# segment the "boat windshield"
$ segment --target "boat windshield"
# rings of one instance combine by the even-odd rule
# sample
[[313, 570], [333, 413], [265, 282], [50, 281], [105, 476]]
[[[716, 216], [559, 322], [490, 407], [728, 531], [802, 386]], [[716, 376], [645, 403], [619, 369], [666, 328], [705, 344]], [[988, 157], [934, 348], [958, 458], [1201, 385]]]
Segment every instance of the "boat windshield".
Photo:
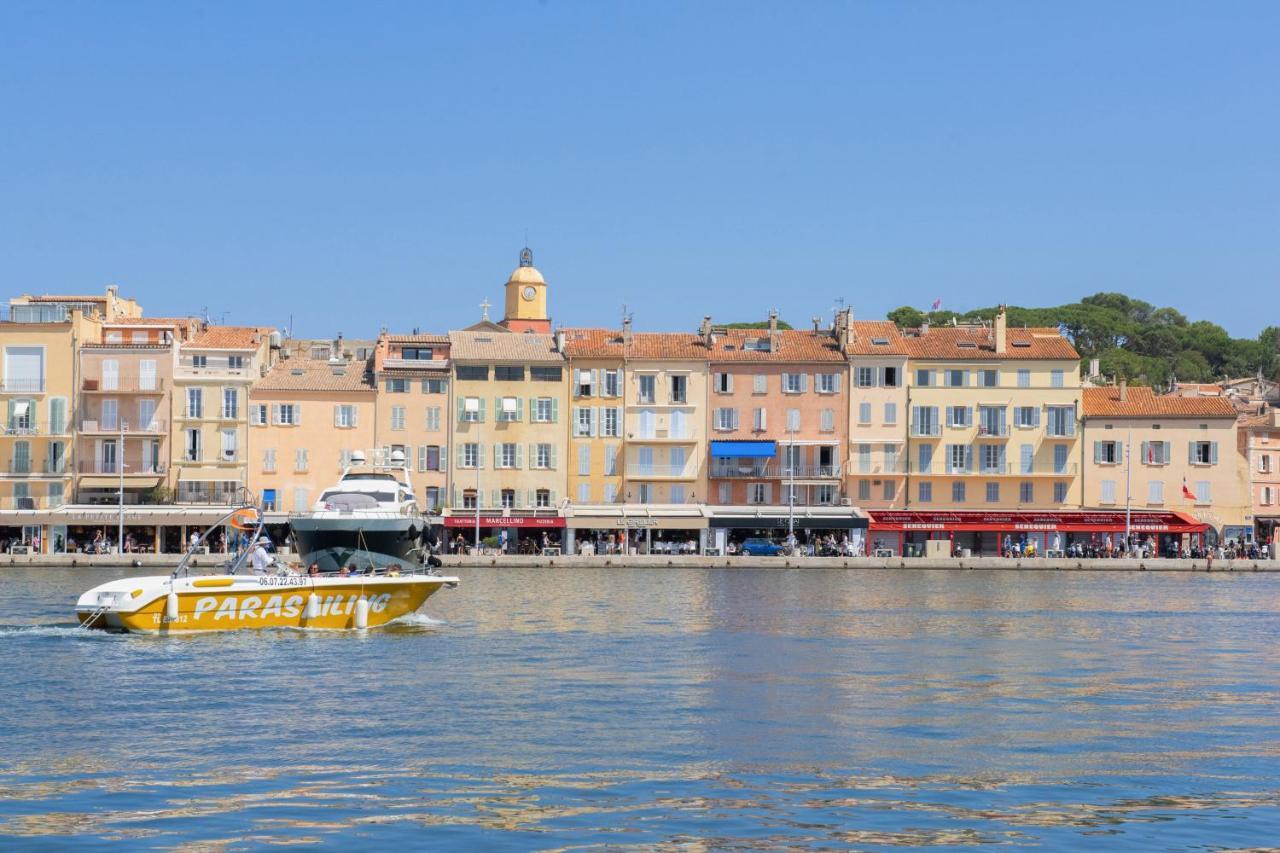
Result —
[[395, 495], [388, 492], [367, 493], [351, 492], [325, 492], [321, 499], [326, 507], [341, 511], [364, 510], [378, 509], [380, 503], [391, 502], [395, 500]]

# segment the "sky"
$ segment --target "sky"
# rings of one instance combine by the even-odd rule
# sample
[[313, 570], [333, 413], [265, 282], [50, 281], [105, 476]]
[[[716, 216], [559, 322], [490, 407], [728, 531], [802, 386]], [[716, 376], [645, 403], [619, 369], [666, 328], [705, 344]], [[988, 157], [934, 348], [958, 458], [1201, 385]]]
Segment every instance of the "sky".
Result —
[[902, 304], [963, 310], [1000, 303], [1054, 306], [1100, 291], [1120, 291], [1251, 337], [1273, 323], [1280, 260], [1280, 3], [753, 2], [251, 3], [217, 2], [3, 3], [0, 18], [0, 294], [98, 292], [113, 282], [154, 316], [208, 312], [215, 321], [290, 326], [298, 337], [459, 328], [478, 319], [483, 298], [497, 305], [526, 238], [548, 283], [556, 324], [618, 326], [625, 306], [639, 330], [688, 330], [709, 313], [716, 322], [763, 320], [772, 307], [798, 326], [844, 302], [866, 320]]

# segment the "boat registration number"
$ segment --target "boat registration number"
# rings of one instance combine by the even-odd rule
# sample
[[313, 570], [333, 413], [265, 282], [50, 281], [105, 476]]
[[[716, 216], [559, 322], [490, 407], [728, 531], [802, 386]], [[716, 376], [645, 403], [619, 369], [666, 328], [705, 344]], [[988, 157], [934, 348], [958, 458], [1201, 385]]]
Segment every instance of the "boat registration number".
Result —
[[260, 586], [305, 586], [308, 582], [308, 578], [304, 576], [264, 576], [257, 579]]

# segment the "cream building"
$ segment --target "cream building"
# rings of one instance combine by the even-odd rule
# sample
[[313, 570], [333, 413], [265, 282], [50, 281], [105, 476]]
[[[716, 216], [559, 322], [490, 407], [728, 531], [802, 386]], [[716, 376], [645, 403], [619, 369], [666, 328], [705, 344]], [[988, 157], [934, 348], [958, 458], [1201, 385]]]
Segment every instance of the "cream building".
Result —
[[1078, 421], [1081, 392], [1079, 357], [1073, 346], [1054, 328], [1008, 329], [1003, 308], [991, 326], [948, 326], [907, 331], [904, 338], [909, 357], [907, 380], [908, 431], [906, 497], [904, 503], [909, 509], [1040, 509], [1080, 506], [1080, 444]]
[[1276, 541], [1276, 528], [1280, 521], [1280, 411], [1268, 405], [1263, 406], [1260, 414], [1242, 416], [1238, 422], [1237, 445], [1247, 467], [1251, 492], [1254, 533], [1258, 542], [1271, 543]]
[[894, 323], [886, 321], [854, 321], [848, 309], [837, 315], [836, 333], [843, 341], [843, 349], [848, 360], [847, 457], [845, 467], [845, 491], [854, 505], [864, 509], [889, 509], [902, 507], [906, 503], [907, 443], [908, 408], [907, 403], [907, 380], [908, 352], [907, 343]]
[[1237, 450], [1236, 411], [1229, 401], [1221, 397], [1157, 396], [1147, 387], [1127, 387], [1123, 385], [1085, 389], [1083, 400], [1085, 457], [1083, 499], [1085, 508], [1179, 511], [1209, 525], [1220, 535], [1239, 536], [1228, 528], [1251, 528], [1252, 504], [1244, 458]]
[[621, 502], [623, 494], [623, 393], [626, 377], [623, 355], [623, 342], [631, 334], [629, 321], [621, 332], [603, 329], [563, 329], [569, 376], [569, 416], [566, 420], [567, 452], [566, 458], [567, 494], [576, 505], [613, 504]]
[[324, 490], [336, 483], [354, 452], [374, 450], [376, 397], [369, 360], [358, 359], [338, 340], [332, 346], [325, 342], [302, 342], [289, 346], [278, 363], [252, 385], [249, 394], [249, 419], [248, 458], [249, 489], [270, 512], [308, 512]]
[[439, 512], [448, 500], [447, 478], [450, 459], [449, 431], [451, 418], [449, 340], [447, 335], [437, 334], [396, 335], [384, 333], [378, 339], [374, 355], [374, 381], [377, 389], [375, 444], [389, 452], [402, 451], [410, 468], [415, 494], [423, 510]]

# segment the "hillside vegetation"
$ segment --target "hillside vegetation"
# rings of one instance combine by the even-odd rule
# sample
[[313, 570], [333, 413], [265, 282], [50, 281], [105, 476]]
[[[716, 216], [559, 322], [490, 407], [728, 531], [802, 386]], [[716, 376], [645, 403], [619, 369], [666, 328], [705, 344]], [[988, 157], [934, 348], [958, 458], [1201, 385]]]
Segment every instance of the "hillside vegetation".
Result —
[[[1127, 378], [1130, 382], [1162, 386], [1172, 381], [1215, 381], [1227, 377], [1254, 376], [1260, 369], [1265, 376], [1275, 379], [1280, 369], [1280, 327], [1268, 326], [1257, 339], [1233, 338], [1221, 326], [1206, 320], [1192, 321], [1174, 308], [1157, 306], [1116, 293], [1098, 293], [1071, 304], [1045, 308], [1008, 307], [1009, 327], [1034, 326], [1061, 327], [1084, 359], [1099, 358], [1102, 375]], [[934, 325], [981, 320], [990, 322], [996, 312], [996, 307], [976, 309], [962, 314], [950, 311], [923, 312], [905, 305], [888, 313], [888, 318], [901, 327], [915, 327], [926, 321]]]

